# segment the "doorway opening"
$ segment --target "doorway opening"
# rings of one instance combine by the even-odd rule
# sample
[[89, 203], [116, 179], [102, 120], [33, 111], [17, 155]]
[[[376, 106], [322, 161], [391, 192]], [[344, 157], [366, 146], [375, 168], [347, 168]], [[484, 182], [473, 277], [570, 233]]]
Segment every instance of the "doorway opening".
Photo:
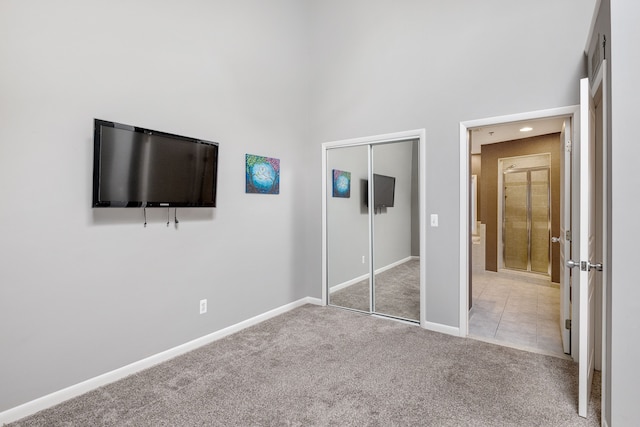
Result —
[[[492, 335], [479, 338], [505, 345], [563, 357], [570, 352], [570, 338], [565, 319], [571, 319], [569, 279], [562, 274], [563, 253], [570, 245], [566, 242], [565, 223], [569, 223], [567, 214], [570, 177], [567, 173], [565, 148], [572, 136], [572, 124], [577, 120], [578, 106], [573, 106], [465, 122], [461, 123], [461, 169], [460, 314], [460, 335], [465, 336]], [[503, 222], [504, 213], [498, 199], [504, 197], [504, 175], [517, 174], [517, 169], [525, 169], [522, 174], [512, 176], [526, 182], [522, 187], [531, 186], [530, 169], [544, 170], [540, 174], [546, 176], [549, 188], [543, 183], [538, 186], [538, 196], [547, 198], [548, 214], [543, 206], [535, 220], [528, 213], [522, 223], [510, 225], [527, 235], [536, 222], [538, 228], [546, 229], [541, 242], [528, 242], [520, 255], [526, 264], [511, 269], [504, 259], [505, 241]], [[511, 161], [527, 156], [545, 156], [550, 156], [549, 172], [544, 171], [546, 165]], [[550, 261], [542, 266], [531, 258], [531, 253], [539, 250]], [[526, 200], [532, 198], [532, 194], [525, 193], [517, 209], [527, 212]], [[484, 320], [483, 324], [473, 326], [473, 320]]]
[[[552, 236], [558, 236], [560, 227], [559, 219], [561, 135], [565, 120], [561, 117], [495, 125], [488, 125], [469, 129], [471, 166], [471, 173], [477, 183], [476, 224], [472, 228], [469, 281], [468, 336], [501, 344], [564, 357], [560, 313], [559, 245], [552, 245]], [[474, 228], [481, 232], [474, 235]]]

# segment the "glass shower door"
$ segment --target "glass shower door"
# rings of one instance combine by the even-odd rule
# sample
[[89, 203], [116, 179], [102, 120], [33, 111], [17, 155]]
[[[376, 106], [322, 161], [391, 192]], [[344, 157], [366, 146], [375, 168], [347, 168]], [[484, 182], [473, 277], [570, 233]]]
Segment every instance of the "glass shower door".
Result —
[[528, 171], [507, 171], [504, 175], [504, 201], [503, 228], [504, 250], [504, 266], [509, 269], [528, 270], [529, 248], [528, 199]]
[[531, 238], [530, 270], [533, 272], [549, 274], [550, 252], [550, 214], [549, 168], [540, 170], [530, 170], [530, 176], [531, 224]]
[[546, 274], [550, 274], [550, 195], [549, 168], [533, 168], [529, 169], [512, 169], [504, 172], [503, 231], [503, 259], [505, 268]]

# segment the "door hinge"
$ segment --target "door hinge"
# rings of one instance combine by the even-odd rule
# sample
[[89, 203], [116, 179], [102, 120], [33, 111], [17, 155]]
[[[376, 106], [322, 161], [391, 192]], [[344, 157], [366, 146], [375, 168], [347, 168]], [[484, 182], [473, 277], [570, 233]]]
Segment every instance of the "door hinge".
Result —
[[571, 153], [572, 151], [572, 142], [570, 139], [568, 142], [567, 140], [566, 146], [565, 148], [568, 153]]
[[572, 240], [572, 235], [571, 230], [567, 230], [566, 232], [565, 239], [567, 242], [571, 242]]
[[565, 319], [565, 329], [571, 330], [572, 324], [572, 323], [571, 319]]

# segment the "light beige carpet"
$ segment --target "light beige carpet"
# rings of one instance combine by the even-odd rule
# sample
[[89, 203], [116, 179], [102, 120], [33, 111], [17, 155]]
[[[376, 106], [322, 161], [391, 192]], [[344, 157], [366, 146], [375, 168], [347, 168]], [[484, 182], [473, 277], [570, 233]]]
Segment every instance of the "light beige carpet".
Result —
[[577, 416], [577, 366], [571, 361], [431, 332], [415, 326], [335, 308], [307, 305], [220, 340], [179, 357], [19, 421], [11, 426], [482, 426], [599, 426], [599, 386], [595, 384], [588, 420]]

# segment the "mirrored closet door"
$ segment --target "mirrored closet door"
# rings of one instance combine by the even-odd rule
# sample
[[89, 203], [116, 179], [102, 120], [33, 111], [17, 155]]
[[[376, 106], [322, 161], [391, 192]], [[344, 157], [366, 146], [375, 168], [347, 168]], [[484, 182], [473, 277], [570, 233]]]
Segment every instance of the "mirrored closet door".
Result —
[[374, 267], [373, 284], [374, 312], [400, 318], [416, 321], [420, 320], [420, 283], [419, 279], [420, 261], [419, 255], [418, 176], [418, 141], [403, 141], [372, 146], [373, 184], [373, 191], [375, 203], [373, 207], [373, 249]]
[[398, 141], [331, 148], [326, 151], [326, 254], [327, 299], [329, 305], [416, 322], [420, 322], [420, 266], [419, 193], [419, 140]]
[[368, 193], [367, 180], [369, 169], [369, 147], [365, 145], [335, 149], [327, 151], [327, 184], [326, 223], [328, 302], [332, 305], [367, 312], [371, 311], [370, 257], [371, 253], [369, 245], [369, 210], [365, 202]]

